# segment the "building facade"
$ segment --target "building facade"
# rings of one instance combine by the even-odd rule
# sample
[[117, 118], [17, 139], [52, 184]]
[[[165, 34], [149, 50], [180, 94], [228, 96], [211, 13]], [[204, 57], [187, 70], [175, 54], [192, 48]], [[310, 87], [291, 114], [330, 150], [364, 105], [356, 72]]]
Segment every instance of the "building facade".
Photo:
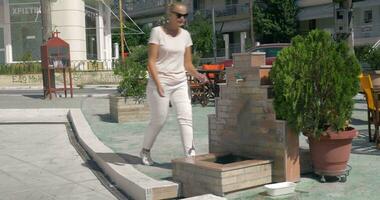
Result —
[[[371, 45], [375, 44], [376, 42], [380, 40], [380, 0], [353, 0], [352, 21], [353, 19], [353, 40], [354, 46]], [[300, 32], [307, 32], [313, 29], [317, 28], [325, 30], [334, 33], [336, 30], [336, 22], [337, 18], [336, 11], [337, 5], [331, 0], [299, 0], [297, 1], [299, 8], [300, 6], [300, 11], [298, 15], [298, 19], [300, 23]]]
[[[193, 14], [199, 11], [211, 20], [212, 14], [213, 9], [215, 14], [216, 31], [224, 35], [224, 39], [227, 41], [229, 49], [228, 54], [237, 52], [241, 52], [242, 47], [241, 43], [245, 41], [249, 37], [250, 29], [250, 0], [183, 0], [182, 2], [188, 6], [189, 14], [189, 20], [191, 21]], [[134, 19], [139, 24], [147, 24], [150, 26], [154, 26], [158, 24], [157, 22], [162, 21], [166, 11], [166, 5], [174, 0], [126, 0], [126, 10], [130, 17]], [[218, 45], [218, 56], [224, 57], [226, 52], [224, 46], [220, 47]]]
[[[61, 38], [70, 44], [70, 53], [72, 61], [89, 60], [93, 59], [98, 60], [103, 60], [112, 59], [111, 11], [111, 10], [103, 1], [67, 0], [56, 0], [51, 2], [51, 11], [52, 31], [58, 31]], [[42, 40], [41, 6], [39, 0], [0, 0], [0, 63], [11, 63], [29, 60], [40, 60], [40, 48]]]
[[[218, 47], [218, 56], [224, 56], [228, 59], [232, 53], [237, 53], [245, 50], [246, 44], [250, 37], [251, 23], [251, 5], [250, 0], [195, 0], [193, 4], [194, 6], [194, 10], [197, 11], [198, 10], [206, 14], [207, 18], [211, 18], [213, 9], [214, 10], [216, 29], [217, 32], [223, 34], [223, 38], [226, 43], [222, 48]], [[227, 45], [228, 50], [224, 49]], [[224, 55], [227, 53], [228, 55]]]

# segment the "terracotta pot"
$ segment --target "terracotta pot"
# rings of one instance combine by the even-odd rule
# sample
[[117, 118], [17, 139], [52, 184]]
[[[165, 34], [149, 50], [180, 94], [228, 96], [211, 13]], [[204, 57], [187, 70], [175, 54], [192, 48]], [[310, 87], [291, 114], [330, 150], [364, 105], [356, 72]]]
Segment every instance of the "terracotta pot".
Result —
[[309, 138], [309, 143], [314, 172], [321, 175], [333, 176], [337, 176], [341, 175], [345, 172], [350, 155], [352, 144], [352, 139], [358, 136], [358, 132], [355, 128], [350, 128], [350, 130], [337, 132], [327, 132], [327, 136], [321, 136], [320, 140], [310, 137]]

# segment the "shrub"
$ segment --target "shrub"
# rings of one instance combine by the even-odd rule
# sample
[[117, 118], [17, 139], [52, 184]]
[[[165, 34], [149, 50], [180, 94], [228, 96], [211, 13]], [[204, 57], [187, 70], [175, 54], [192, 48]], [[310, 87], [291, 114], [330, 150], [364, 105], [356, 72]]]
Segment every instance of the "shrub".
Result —
[[20, 63], [4, 64], [0, 64], [0, 75], [13, 75], [28, 74], [32, 74], [41, 73], [42, 70], [41, 65], [40, 63], [36, 62], [23, 62], [25, 63]]
[[147, 46], [136, 46], [130, 48], [131, 52], [124, 62], [120, 61], [116, 65], [114, 69], [114, 73], [122, 77], [122, 79], [119, 84], [118, 89], [122, 96], [126, 97], [130, 97], [143, 98], [145, 94], [147, 79]]
[[344, 129], [346, 122], [351, 117], [353, 106], [353, 97], [357, 94], [359, 87], [359, 82], [358, 78], [360, 71], [360, 67], [356, 58], [350, 51], [346, 43], [334, 41], [329, 33], [319, 30], [314, 30], [304, 37], [300, 36], [296, 36], [292, 40], [291, 46], [281, 51], [270, 73], [270, 77], [273, 82], [275, 95], [274, 102], [274, 108], [279, 119], [286, 120], [291, 128], [293, 128], [297, 133], [302, 132], [306, 135], [317, 137], [328, 128], [335, 130], [340, 130]]

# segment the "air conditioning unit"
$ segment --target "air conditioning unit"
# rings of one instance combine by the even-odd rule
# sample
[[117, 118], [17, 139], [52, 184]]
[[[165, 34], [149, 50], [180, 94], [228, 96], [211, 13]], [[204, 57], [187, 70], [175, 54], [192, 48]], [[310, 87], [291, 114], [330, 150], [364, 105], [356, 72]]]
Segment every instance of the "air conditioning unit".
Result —
[[335, 10], [335, 32], [336, 34], [345, 33], [349, 33], [351, 32], [349, 26], [349, 11], [350, 10], [346, 9], [339, 8]]

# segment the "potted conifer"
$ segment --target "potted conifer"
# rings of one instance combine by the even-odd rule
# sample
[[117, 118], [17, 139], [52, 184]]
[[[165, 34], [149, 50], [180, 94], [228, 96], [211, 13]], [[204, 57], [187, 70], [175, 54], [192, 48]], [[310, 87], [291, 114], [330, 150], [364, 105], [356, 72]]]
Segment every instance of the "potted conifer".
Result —
[[357, 94], [359, 87], [359, 82], [358, 78], [360, 71], [360, 67], [356, 58], [351, 52], [345, 42], [338, 42], [334, 41], [329, 33], [319, 30], [315, 30], [304, 36], [297, 36], [292, 39], [291, 46], [282, 50], [275, 63], [270, 73], [270, 77], [273, 82], [275, 95], [274, 100], [274, 106], [277, 118], [286, 120], [290, 127], [298, 133], [301, 132], [308, 137], [314, 172], [321, 175], [321, 181], [325, 181], [324, 176], [337, 176], [341, 178], [341, 181], [345, 181], [348, 174], [346, 169], [350, 154], [352, 139], [357, 136], [358, 132], [347, 123], [351, 116], [354, 102], [353, 97]]
[[147, 81], [147, 47], [142, 45], [130, 48], [131, 52], [127, 58], [126, 57], [124, 61], [120, 60], [114, 68], [114, 73], [122, 78], [119, 84], [118, 89], [118, 94], [112, 95], [110, 97], [110, 111], [112, 118], [118, 122], [124, 122], [143, 121], [148, 120], [149, 112], [148, 105], [145, 98], [145, 94]]

